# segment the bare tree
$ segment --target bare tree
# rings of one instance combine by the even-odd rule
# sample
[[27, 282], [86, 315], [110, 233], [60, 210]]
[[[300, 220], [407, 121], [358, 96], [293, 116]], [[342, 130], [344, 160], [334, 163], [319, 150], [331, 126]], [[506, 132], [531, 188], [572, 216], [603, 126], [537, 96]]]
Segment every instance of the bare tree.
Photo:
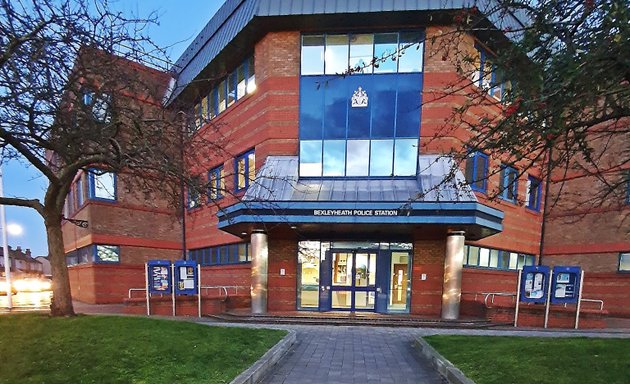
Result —
[[74, 315], [61, 229], [64, 201], [78, 172], [120, 172], [138, 181], [137, 189], [150, 194], [170, 195], [178, 203], [183, 179], [183, 160], [180, 148], [188, 137], [181, 134], [182, 120], [180, 114], [171, 113], [161, 106], [170, 75], [135, 63], [150, 62], [152, 57], [166, 57], [142, 32], [152, 19], [129, 19], [108, 9], [106, 2], [89, 2], [85, 0], [46, 0], [18, 1], [0, 0], [0, 142], [3, 160], [16, 159], [28, 163], [46, 177], [49, 183], [44, 200], [0, 197], [0, 203], [35, 209], [44, 218], [53, 277], [52, 315]]

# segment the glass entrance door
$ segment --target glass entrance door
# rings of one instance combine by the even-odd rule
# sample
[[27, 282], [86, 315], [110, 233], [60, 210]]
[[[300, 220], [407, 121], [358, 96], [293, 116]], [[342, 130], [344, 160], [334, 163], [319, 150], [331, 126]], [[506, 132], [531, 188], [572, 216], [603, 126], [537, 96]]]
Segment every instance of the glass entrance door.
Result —
[[376, 283], [377, 252], [361, 251], [356, 251], [330, 250], [331, 270], [332, 279], [331, 292], [331, 309], [336, 310], [364, 310], [369, 311], [375, 309]]

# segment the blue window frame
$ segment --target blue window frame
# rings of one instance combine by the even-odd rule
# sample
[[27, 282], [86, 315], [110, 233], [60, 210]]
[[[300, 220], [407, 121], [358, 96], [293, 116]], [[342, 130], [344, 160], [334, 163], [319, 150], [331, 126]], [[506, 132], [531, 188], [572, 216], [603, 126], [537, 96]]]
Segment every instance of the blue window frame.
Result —
[[88, 182], [89, 198], [93, 200], [110, 201], [117, 201], [117, 175], [113, 172], [108, 172], [97, 169], [90, 169], [88, 173]]
[[189, 250], [189, 259], [196, 261], [201, 265], [226, 265], [250, 262], [251, 252], [251, 248], [249, 243], [235, 243], [231, 244], [223, 245], [218, 246]]
[[472, 80], [473, 84], [487, 91], [488, 94], [500, 100], [502, 100], [506, 92], [510, 89], [511, 85], [510, 81], [505, 81], [497, 69], [496, 65], [492, 64], [493, 56], [486, 49], [475, 43], [475, 47], [477, 50], [477, 56], [476, 67], [472, 74]]
[[506, 165], [502, 165], [501, 170], [500, 186], [499, 187], [500, 193], [500, 197], [504, 200], [514, 202], [516, 202], [518, 195], [518, 171], [514, 168]]
[[76, 196], [77, 204], [78, 208], [81, 208], [84, 202], [83, 187], [83, 175], [81, 175], [77, 181], [76, 184]]
[[94, 245], [94, 259], [96, 263], [116, 263], [120, 262], [120, 247], [116, 245]]
[[201, 206], [201, 195], [199, 191], [199, 177], [194, 177], [191, 182], [187, 189], [187, 207], [189, 210], [197, 208]]
[[468, 153], [465, 166], [465, 176], [468, 183], [473, 190], [485, 193], [487, 190], [488, 164], [488, 155], [476, 151]]
[[618, 272], [630, 272], [630, 252], [623, 252], [619, 254]]
[[219, 166], [212, 169], [208, 172], [208, 182], [209, 186], [208, 191], [208, 200], [211, 201], [219, 199], [223, 197], [225, 189], [224, 182], [224, 171], [223, 166]]
[[530, 209], [536, 211], [540, 210], [542, 190], [542, 184], [541, 180], [537, 178], [530, 175], [528, 176], [527, 187], [526, 206]]
[[464, 266], [469, 267], [505, 270], [518, 270], [525, 266], [534, 265], [536, 259], [534, 255], [509, 251], [470, 245], [465, 245], [464, 250]]
[[106, 93], [98, 94], [92, 89], [87, 88], [82, 90], [82, 99], [81, 101], [86, 108], [90, 111], [95, 121], [102, 123], [110, 123], [112, 116], [111, 112], [112, 96]]
[[254, 180], [256, 171], [255, 164], [255, 153], [254, 148], [240, 155], [235, 158], [234, 166], [235, 172], [235, 191], [238, 192], [247, 189]]

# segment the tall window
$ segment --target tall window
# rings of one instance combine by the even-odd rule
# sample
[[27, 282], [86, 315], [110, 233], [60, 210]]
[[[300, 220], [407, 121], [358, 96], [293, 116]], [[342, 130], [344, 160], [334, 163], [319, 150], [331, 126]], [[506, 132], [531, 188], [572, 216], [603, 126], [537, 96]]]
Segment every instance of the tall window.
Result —
[[473, 84], [487, 91], [488, 94], [500, 100], [504, 97], [506, 92], [511, 88], [511, 83], [505, 80], [501, 73], [493, 62], [493, 57], [487, 50], [476, 44], [475, 68], [472, 74], [472, 80]]
[[235, 190], [240, 191], [248, 188], [250, 184], [254, 181], [255, 177], [256, 168], [255, 167], [255, 154], [254, 150], [251, 150], [242, 154], [235, 159], [235, 168], [236, 172], [235, 179]]
[[197, 208], [201, 206], [201, 195], [199, 191], [199, 184], [200, 182], [199, 177], [193, 177], [190, 185], [188, 185], [188, 196], [187, 203], [188, 209], [192, 209]]
[[85, 107], [91, 111], [92, 116], [97, 122], [104, 123], [109, 123], [112, 117], [111, 114], [111, 95], [104, 93], [98, 94], [92, 90], [88, 89], [84, 89], [82, 92], [82, 101]]
[[224, 171], [223, 166], [219, 166], [209, 171], [208, 175], [209, 187], [208, 195], [210, 200], [216, 200], [223, 197], [224, 185]]
[[506, 165], [502, 165], [500, 183], [499, 189], [501, 198], [508, 201], [515, 202], [517, 198], [518, 184], [517, 180], [518, 178], [518, 173], [516, 169], [512, 167]]
[[630, 252], [623, 252], [625, 253], [620, 253], [619, 258], [619, 262], [618, 271], [623, 272], [630, 272]]
[[532, 176], [528, 176], [526, 194], [527, 192], [526, 199], [527, 207], [532, 210], [539, 211], [540, 209], [541, 200], [542, 184], [540, 180]]
[[486, 192], [487, 190], [488, 156], [480, 152], [475, 151], [470, 153], [467, 158], [465, 172], [466, 180], [473, 190], [481, 192]]
[[[416, 175], [422, 87], [423, 32], [419, 31], [386, 33], [302, 35], [302, 59], [300, 89], [300, 163], [299, 172], [301, 177], [387, 177]], [[350, 67], [351, 76], [340, 76], [337, 74], [348, 72]]]
[[117, 200], [117, 182], [116, 174], [112, 172], [106, 172], [96, 169], [91, 169], [89, 172], [89, 195], [90, 199], [105, 200], [113, 201]]

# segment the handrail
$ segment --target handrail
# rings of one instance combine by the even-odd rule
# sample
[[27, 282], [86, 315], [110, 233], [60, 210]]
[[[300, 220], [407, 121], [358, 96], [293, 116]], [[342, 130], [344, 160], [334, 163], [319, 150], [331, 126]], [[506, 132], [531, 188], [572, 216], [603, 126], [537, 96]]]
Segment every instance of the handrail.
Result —
[[132, 292], [137, 291], [139, 291], [146, 292], [146, 288], [130, 288], [128, 292], [128, 298], [131, 299], [132, 297]]
[[216, 286], [201, 286], [200, 288], [205, 290], [212, 289], [218, 289], [223, 292], [224, 296], [225, 296], [223, 300], [227, 300], [229, 297], [228, 289], [234, 289], [234, 295], [238, 295], [238, 290], [239, 288], [243, 288], [243, 286], [235, 286], [237, 285], [227, 286], [218, 285]]
[[483, 293], [481, 294], [485, 294], [484, 301], [485, 306], [488, 307], [488, 300], [491, 296], [491, 304], [494, 304], [494, 299], [496, 296], [507, 297], [511, 297], [513, 302], [516, 296], [516, 294], [514, 293], [500, 292], [491, 292], [487, 293]]
[[[490, 298], [490, 304], [494, 304], [494, 300], [496, 296], [505, 297], [512, 297], [513, 302], [516, 298], [516, 294], [508, 292], [462, 292], [462, 295], [474, 295], [474, 300], [477, 301], [478, 297], [482, 294], [484, 298], [483, 301], [486, 307], [488, 307], [488, 301]], [[604, 301], [600, 299], [586, 299], [582, 298], [580, 302], [591, 302], [599, 304], [599, 310], [603, 312], [604, 305]], [[565, 302], [564, 307], [568, 306]]]

